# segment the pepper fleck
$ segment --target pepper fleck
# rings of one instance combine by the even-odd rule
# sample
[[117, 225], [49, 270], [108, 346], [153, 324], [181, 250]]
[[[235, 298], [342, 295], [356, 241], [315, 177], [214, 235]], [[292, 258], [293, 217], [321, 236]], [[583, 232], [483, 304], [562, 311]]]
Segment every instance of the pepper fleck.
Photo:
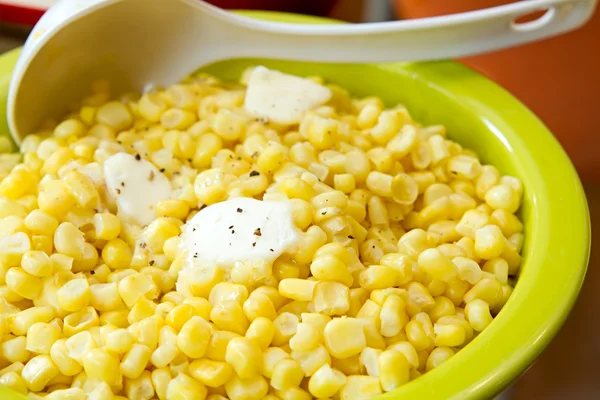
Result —
[[151, 170], [149, 174], [149, 178], [148, 176], [149, 181], [153, 181], [155, 176], [155, 174], [153, 170]]
[[253, 159], [258, 157], [258, 152], [254, 152], [251, 156], [252, 159], [253, 157]]
[[240, 213], [244, 212], [243, 211], [243, 209], [239, 208], [237, 208], [237, 212]]
[[193, 256], [193, 258], [198, 258], [198, 253], [195, 253]]
[[117, 188], [116, 191], [117, 194], [121, 194], [121, 190]]
[[153, 266], [155, 262], [154, 260], [150, 260], [149, 263], [150, 266]]
[[138, 154], [136, 154], [135, 157], [136, 160], [139, 161], [141, 160], [141, 156]]
[[260, 175], [260, 173], [258, 171], [252, 170], [249, 174], [250, 177], [252, 177]]
[[274, 252], [274, 249], [271, 248], [270, 251], [273, 252]]
[[122, 187], [125, 187], [125, 184], [126, 183], [122, 182], [120, 183]]
[[166, 172], [165, 171], [165, 168], [161, 168], [159, 171], [162, 173]]
[[93, 270], [91, 270], [90, 273], [91, 275], [95, 275], [95, 271]]
[[230, 225], [228, 229], [233, 229], [234, 227], [234, 225], [231, 225], [231, 227]]
[[257, 243], [255, 241], [253, 244], [252, 242], [252, 247], [255, 247]]
[[231, 233], [234, 234], [235, 232], [235, 230], [232, 230]]
[[261, 230], [262, 229], [258, 228], [254, 231], [254, 235], [256, 236], [260, 236], [258, 237], [262, 236]]
[[327, 211], [324, 211], [320, 214], [322, 215], [326, 215], [327, 213]]
[[351, 235], [348, 235], [348, 238], [351, 239], [355, 239], [355, 237]]

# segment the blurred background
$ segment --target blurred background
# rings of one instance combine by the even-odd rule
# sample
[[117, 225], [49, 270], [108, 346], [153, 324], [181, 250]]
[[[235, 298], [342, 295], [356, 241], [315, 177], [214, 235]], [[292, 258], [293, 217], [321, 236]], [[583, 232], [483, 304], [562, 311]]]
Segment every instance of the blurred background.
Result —
[[[538, 115], [556, 136], [571, 157], [584, 183], [591, 212], [593, 229], [600, 228], [600, 158], [597, 153], [600, 149], [600, 53], [598, 45], [600, 38], [600, 12], [598, 9], [591, 21], [583, 28], [559, 37], [512, 49], [464, 59], [460, 61], [484, 74], [506, 88]], [[600, 308], [600, 257], [595, 250], [600, 248], [600, 240], [593, 237], [592, 255], [585, 284], [578, 301], [563, 329], [541, 357], [501, 398], [515, 400], [546, 399], [600, 399], [600, 372], [597, 366], [600, 359], [600, 341], [595, 328], [599, 326], [597, 315]], [[329, 17], [356, 23], [418, 18], [463, 12], [510, 3], [511, 0], [241, 0], [209, 0], [212, 4], [231, 9], [257, 9], [292, 12]], [[21, 45], [33, 24], [55, 0], [0, 0], [0, 53]], [[541, 10], [534, 18], [544, 14]]]

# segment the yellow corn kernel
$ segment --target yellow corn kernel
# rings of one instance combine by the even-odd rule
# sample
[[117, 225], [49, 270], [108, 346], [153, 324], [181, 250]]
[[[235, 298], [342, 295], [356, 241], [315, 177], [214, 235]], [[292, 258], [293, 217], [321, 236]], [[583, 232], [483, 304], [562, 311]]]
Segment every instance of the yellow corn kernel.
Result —
[[26, 272], [22, 268], [14, 267], [7, 271], [4, 279], [8, 288], [15, 293], [27, 299], [33, 300], [38, 297], [42, 289], [42, 280]]
[[18, 336], [11, 339], [5, 339], [0, 345], [0, 349], [2, 350], [3, 358], [12, 363], [17, 362], [27, 362], [30, 358], [30, 352], [27, 350], [26, 337], [22, 336]]
[[520, 194], [509, 185], [501, 184], [494, 186], [487, 191], [484, 198], [486, 203], [494, 210], [503, 209], [510, 213], [514, 213], [520, 208]]
[[299, 362], [293, 359], [286, 358], [281, 360], [276, 363], [271, 374], [270, 385], [277, 390], [285, 390], [294, 387], [298, 387], [304, 377], [304, 372]]
[[124, 393], [127, 397], [125, 398], [132, 400], [143, 400], [153, 398], [155, 393], [152, 382], [151, 377], [151, 373], [148, 371], [144, 371], [138, 378], [134, 379], [125, 379]]
[[96, 116], [96, 121], [110, 127], [118, 132], [126, 129], [130, 127], [132, 123], [132, 115], [124, 104], [116, 101], [112, 101], [103, 105], [98, 108]]
[[493, 258], [485, 263], [481, 270], [488, 272], [494, 275], [497, 281], [504, 285], [508, 283], [508, 279], [509, 267], [508, 262], [502, 258]]
[[316, 312], [322, 313], [328, 315], [343, 315], [350, 309], [350, 292], [347, 286], [336, 282], [319, 282], [315, 288], [313, 299], [313, 304]]
[[194, 184], [194, 189], [196, 196], [201, 203], [207, 205], [213, 204], [226, 199], [227, 195], [225, 183], [225, 175], [219, 168], [202, 171], [196, 178]]
[[151, 277], [147, 275], [139, 273], [135, 273], [120, 280], [118, 284], [118, 290], [121, 297], [129, 309], [135, 304], [140, 297], [144, 296], [150, 299], [156, 298], [157, 292], [157, 288]]
[[31, 249], [34, 250], [41, 251], [49, 255], [53, 252], [53, 239], [51, 236], [37, 235], [33, 235], [31, 238]]
[[7, 388], [23, 395], [27, 395], [28, 389], [26, 381], [22, 378], [20, 374], [16, 372], [8, 372], [0, 375], [0, 385], [1, 385]]
[[194, 168], [203, 169], [208, 168], [211, 164], [212, 158], [223, 146], [223, 140], [215, 134], [209, 132], [201, 135], [197, 140], [195, 153], [192, 159], [192, 164]]
[[31, 242], [29, 236], [21, 231], [13, 234], [6, 236], [0, 238], [0, 262], [9, 267], [15, 266], [19, 265], [23, 255], [28, 251], [31, 250]]
[[165, 396], [166, 399], [181, 400], [190, 400], [205, 399], [207, 395], [207, 389], [203, 384], [192, 378], [184, 373], [180, 373], [168, 383]]
[[49, 382], [58, 375], [59, 372], [56, 366], [48, 355], [38, 355], [27, 362], [21, 374], [21, 376], [30, 390], [36, 392], [42, 391]]
[[248, 297], [248, 291], [246, 287], [242, 285], [226, 282], [220, 282], [215, 285], [212, 289], [209, 296], [209, 301], [213, 307], [217, 304], [224, 301], [231, 301], [229, 300], [237, 301], [241, 305], [245, 302]]
[[85, 307], [79, 311], [68, 315], [63, 319], [64, 324], [63, 329], [63, 333], [67, 336], [71, 336], [76, 333], [86, 330], [94, 326], [99, 326], [99, 321], [97, 311], [92, 307]]
[[328, 364], [324, 364], [312, 375], [308, 383], [308, 388], [310, 393], [317, 398], [325, 398], [330, 397], [337, 393], [346, 383], [347, 379], [343, 373], [335, 369], [332, 369]]
[[389, 220], [388, 213], [387, 209], [384, 202], [381, 198], [376, 196], [372, 196], [369, 200], [367, 205], [368, 217], [371, 224], [378, 225], [383, 225], [387, 224]]
[[238, 376], [243, 379], [250, 379], [260, 374], [261, 368], [262, 353], [260, 348], [257, 343], [252, 340], [242, 337], [237, 337], [230, 340], [227, 346], [225, 358], [225, 361], [232, 366]]
[[258, 292], [253, 292], [249, 297], [243, 304], [243, 310], [244, 314], [249, 321], [253, 321], [259, 318], [266, 318], [270, 320], [274, 320], [276, 318], [277, 314], [275, 307], [270, 297], [265, 294]]
[[129, 350], [123, 357], [120, 364], [120, 371], [126, 378], [135, 379], [140, 376], [146, 367], [153, 352], [148, 347], [137, 343], [132, 345], [132, 346]]
[[503, 292], [502, 285], [494, 278], [486, 278], [484, 277], [467, 292], [464, 296], [464, 300], [467, 304], [475, 299], [480, 299], [489, 304], [490, 308], [492, 308], [503, 299]]
[[167, 107], [167, 106], [157, 93], [145, 93], [140, 99], [138, 104], [139, 108], [140, 115], [145, 119], [151, 122], [156, 122], [160, 121], [160, 117]]
[[194, 113], [187, 111], [175, 108], [170, 109], [165, 111], [160, 117], [160, 122], [165, 128], [170, 129], [184, 130], [188, 128], [196, 122], [196, 117]]
[[368, 290], [389, 288], [395, 285], [397, 278], [396, 272], [393, 268], [380, 265], [372, 265], [360, 272], [359, 279], [360, 286]]
[[408, 361], [403, 353], [392, 350], [386, 350], [379, 355], [378, 363], [379, 365], [379, 377], [383, 391], [387, 392], [392, 391], [410, 380], [409, 374], [410, 368]]
[[119, 367], [119, 359], [116, 355], [104, 350], [98, 349], [90, 349], [83, 357], [83, 368], [88, 378], [95, 378], [103, 381], [110, 385], [117, 385], [121, 379], [121, 373]]
[[97, 346], [90, 332], [86, 331], [82, 331], [66, 339], [65, 344], [68, 353], [67, 354], [70, 358], [78, 362], [79, 364], [83, 364], [83, 359], [89, 351]]
[[179, 200], [170, 199], [161, 201], [157, 204], [155, 209], [157, 217], [169, 217], [184, 220], [187, 216], [189, 212], [189, 206], [185, 201]]
[[[170, 310], [166, 316], [165, 320], [165, 324], [173, 328], [177, 332], [179, 332], [184, 324], [193, 316], [195, 311], [193, 306], [189, 304], [179, 304], [174, 307]], [[208, 319], [208, 315], [206, 315], [206, 319]]]
[[469, 302], [468, 302], [465, 308], [465, 315], [469, 323], [475, 331], [481, 332], [490, 324], [493, 319], [490, 312], [490, 308], [488, 304], [484, 301], [480, 299], [475, 299]]
[[127, 352], [131, 350], [133, 343], [133, 338], [130, 332], [125, 329], [120, 328], [108, 333], [104, 341], [106, 349], [118, 354], [122, 354]]
[[69, 222], [64, 222], [59, 225], [54, 234], [54, 246], [57, 251], [63, 254], [78, 260], [82, 259], [84, 254], [84, 248], [85, 240], [83, 234], [76, 226]]
[[347, 377], [346, 384], [340, 389], [340, 400], [355, 400], [372, 398], [382, 393], [382, 390], [379, 378], [377, 377], [355, 375]]
[[106, 240], [111, 240], [115, 239], [119, 236], [121, 229], [121, 225], [120, 221], [118, 217], [110, 213], [99, 213], [94, 215], [93, 219], [93, 223], [95, 231], [94, 237], [97, 239]]
[[41, 210], [37, 209], [31, 211], [25, 218], [24, 222], [27, 229], [36, 234], [43, 235], [53, 235], [55, 230], [58, 226], [58, 221], [52, 216]]
[[58, 303], [62, 309], [71, 312], [77, 311], [87, 307], [91, 300], [92, 296], [89, 285], [86, 279], [75, 279], [68, 282], [57, 291], [57, 297]]
[[494, 225], [487, 225], [480, 228], [475, 231], [475, 254], [479, 257], [488, 260], [498, 257], [500, 257], [506, 245], [506, 240], [498, 226]]
[[116, 281], [111, 283], [95, 284], [90, 286], [90, 290], [91, 296], [90, 301], [90, 305], [100, 311], [110, 311], [119, 309], [124, 306], [118, 291], [118, 287]]
[[211, 327], [207, 321], [198, 316], [194, 316], [183, 325], [177, 337], [177, 346], [184, 354], [191, 358], [201, 358], [206, 352], [210, 342], [211, 332]]
[[315, 258], [310, 267], [312, 275], [317, 279], [321, 281], [332, 281], [342, 283], [347, 286], [351, 286], [353, 282], [353, 278], [348, 268], [338, 257], [331, 255], [320, 255]]
[[52, 262], [48, 255], [41, 251], [37, 251], [29, 251], [24, 254], [21, 262], [21, 266], [25, 272], [37, 277], [46, 277], [52, 275]]
[[234, 300], [227, 301], [223, 301], [215, 305], [212, 309], [210, 315], [211, 321], [220, 329], [227, 330], [243, 335], [246, 331], [249, 324], [248, 320], [244, 314], [244, 311], [238, 302]]
[[419, 365], [419, 360], [417, 352], [414, 347], [410, 342], [406, 341], [401, 341], [393, 344], [388, 347], [387, 350], [392, 350], [403, 354], [408, 362], [408, 364], [411, 368], [418, 369], [420, 364]]
[[282, 312], [277, 316], [273, 322], [275, 326], [275, 331], [272, 343], [276, 346], [280, 346], [286, 344], [290, 339], [297, 331], [297, 327], [299, 323], [298, 316], [289, 312], [283, 312], [279, 311]]
[[297, 330], [293, 337], [289, 340], [289, 345], [292, 350], [299, 351], [308, 351], [313, 349], [317, 347], [321, 339], [323, 327], [313, 324], [303, 322], [298, 325]]
[[418, 265], [420, 269], [427, 273], [433, 278], [446, 282], [456, 277], [456, 268], [449, 259], [436, 248], [431, 249], [427, 249], [418, 256]]
[[360, 353], [366, 346], [366, 340], [364, 332], [362, 328], [363, 324], [359, 319], [351, 318], [335, 318], [327, 324], [324, 331], [324, 338], [325, 344], [330, 354], [337, 358], [345, 358]]
[[61, 335], [60, 329], [48, 323], [39, 322], [32, 325], [27, 332], [26, 345], [26, 349], [31, 352], [39, 354], [49, 354], [52, 346], [60, 337]]
[[166, 393], [168, 384], [171, 380], [171, 374], [168, 368], [158, 368], [151, 372], [151, 377], [152, 383], [155, 390], [156, 394], [160, 400], [166, 400]]
[[481, 268], [476, 262], [469, 258], [461, 257], [456, 257], [452, 259], [453, 264], [457, 267], [458, 277], [462, 280], [467, 282], [473, 285], [477, 283], [483, 276]]
[[454, 324], [434, 324], [435, 340], [435, 345], [439, 347], [456, 347], [460, 346], [465, 343], [466, 337], [465, 331], [462, 326]]
[[367, 187], [374, 195], [384, 197], [392, 197], [392, 183], [394, 178], [390, 175], [386, 174], [376, 171], [371, 171], [367, 177], [366, 182]]
[[[373, 348], [367, 347], [361, 353], [358, 361], [360, 365], [369, 376], [379, 377], [379, 369], [378, 360], [379, 356], [382, 352], [382, 350]], [[359, 371], [360, 374], [360, 368]]]
[[212, 388], [216, 388], [221, 386], [228, 382], [233, 376], [233, 369], [229, 364], [222, 362], [205, 359], [200, 360], [196, 360], [189, 365], [189, 372], [190, 376], [207, 386]]
[[146, 244], [151, 251], [158, 253], [162, 251], [165, 241], [170, 238], [178, 235], [181, 231], [178, 225], [173, 221], [166, 218], [158, 218], [152, 222], [145, 230], [144, 236]]
[[244, 134], [246, 122], [242, 116], [228, 110], [222, 109], [215, 114], [212, 124], [212, 128], [215, 133], [227, 141], [237, 140]]
[[325, 347], [322, 345], [312, 350], [304, 351], [291, 351], [291, 358], [299, 362], [301, 367], [304, 372], [305, 376], [309, 377], [313, 375], [320, 367], [326, 364], [330, 365], [332, 360], [330, 355]]
[[19, 312], [13, 315], [12, 320], [11, 329], [12, 333], [18, 336], [22, 336], [26, 334], [29, 328], [36, 322], [49, 322], [55, 317], [54, 310], [48, 306], [35, 306], [37, 307], [32, 307]]
[[450, 153], [447, 145], [443, 137], [438, 134], [436, 134], [428, 138], [428, 140], [431, 151], [432, 164], [436, 165], [444, 161], [450, 157]]
[[430, 353], [427, 359], [426, 366], [426, 371], [430, 371], [440, 365], [451, 357], [455, 354], [454, 350], [447, 347], [437, 347]]
[[351, 193], [356, 187], [356, 182], [354, 176], [350, 174], [346, 173], [347, 174], [338, 174], [334, 175], [334, 185], [335, 189], [347, 194]]
[[477, 210], [467, 210], [461, 219], [456, 226], [455, 230], [462, 235], [475, 240], [475, 235], [477, 230], [487, 225], [489, 220], [489, 216], [482, 212]]
[[381, 310], [379, 314], [379, 318], [381, 322], [381, 326], [380, 331], [383, 336], [387, 337], [391, 337], [400, 333], [409, 320], [405, 310], [405, 302], [399, 295], [389, 295], [382, 304]]
[[260, 348], [264, 350], [269, 347], [274, 337], [275, 333], [275, 326], [273, 322], [269, 319], [263, 317], [259, 317], [254, 319], [246, 332], [245, 337], [249, 339], [253, 340], [258, 344]]
[[225, 387], [227, 395], [231, 400], [261, 400], [267, 398], [268, 389], [268, 385], [265, 379], [261, 376], [257, 376], [247, 379], [242, 379], [236, 376], [224, 385]]

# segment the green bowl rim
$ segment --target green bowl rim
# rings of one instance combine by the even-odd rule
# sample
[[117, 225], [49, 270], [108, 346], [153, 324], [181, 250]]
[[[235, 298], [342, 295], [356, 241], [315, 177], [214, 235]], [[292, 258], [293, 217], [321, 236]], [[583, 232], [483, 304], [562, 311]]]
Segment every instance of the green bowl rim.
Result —
[[[529, 260], [510, 299], [502, 311], [487, 329], [449, 361], [397, 390], [381, 396], [382, 399], [471, 399], [490, 398], [499, 393], [530, 366], [557, 333], [575, 303], [585, 276], [589, 256], [591, 233], [589, 214], [585, 194], [576, 172], [567, 155], [554, 137], [532, 112], [501, 87], [476, 72], [453, 61], [377, 65], [377, 68], [408, 76], [425, 84], [462, 105], [467, 112], [477, 115], [504, 144], [519, 157], [514, 162], [526, 176], [526, 195], [535, 207], [530, 217], [536, 234], [526, 246], [542, 250], [535, 258]], [[340, 23], [324, 18], [275, 12], [244, 11], [240, 13], [251, 17], [293, 23]], [[0, 106], [4, 104], [10, 73], [19, 54], [18, 49], [0, 56]], [[0, 395], [7, 390], [0, 387]]]

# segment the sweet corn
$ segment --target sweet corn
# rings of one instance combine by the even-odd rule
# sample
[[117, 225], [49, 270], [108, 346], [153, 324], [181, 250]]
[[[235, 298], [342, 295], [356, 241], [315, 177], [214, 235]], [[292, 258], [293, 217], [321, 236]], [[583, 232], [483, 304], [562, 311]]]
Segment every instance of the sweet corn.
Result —
[[[111, 102], [107, 83], [97, 83], [88, 97], [62, 121], [49, 121], [22, 142], [21, 156], [4, 154], [0, 161], [0, 281], [0, 325], [1, 383], [21, 393], [53, 399], [212, 399], [255, 399], [370, 398], [394, 389], [444, 362], [488, 326], [509, 298], [521, 260], [523, 225], [516, 215], [524, 190], [520, 179], [501, 175], [495, 167], [481, 164], [475, 153], [447, 139], [444, 126], [420, 127], [402, 106], [387, 110], [380, 99], [352, 100], [346, 91], [329, 84], [333, 99], [305, 115], [295, 131], [262, 118], [250, 118], [243, 109], [244, 88], [203, 75], [191, 76], [184, 83]], [[238, 196], [290, 201], [294, 225], [303, 232], [296, 246], [264, 268], [203, 268], [190, 274], [181, 247], [181, 226], [205, 206]], [[104, 188], [103, 163], [112, 155], [126, 151], [152, 161], [172, 183], [174, 196], [155, 205], [156, 219], [143, 229], [120, 219], [116, 205]]]
[[379, 378], [375, 377], [355, 375], [353, 376], [348, 376], [345, 384], [340, 391], [340, 400], [354, 400], [372, 398], [382, 393], [382, 390]]
[[205, 386], [185, 373], [180, 373], [168, 383], [166, 390], [165, 397], [166, 399], [181, 400], [193, 400], [206, 398], [207, 394], [207, 390]]
[[255, 342], [249, 339], [241, 337], [237, 337], [230, 340], [227, 346], [225, 361], [231, 365], [239, 377], [243, 379], [250, 379], [260, 374], [261, 368], [261, 349]]

